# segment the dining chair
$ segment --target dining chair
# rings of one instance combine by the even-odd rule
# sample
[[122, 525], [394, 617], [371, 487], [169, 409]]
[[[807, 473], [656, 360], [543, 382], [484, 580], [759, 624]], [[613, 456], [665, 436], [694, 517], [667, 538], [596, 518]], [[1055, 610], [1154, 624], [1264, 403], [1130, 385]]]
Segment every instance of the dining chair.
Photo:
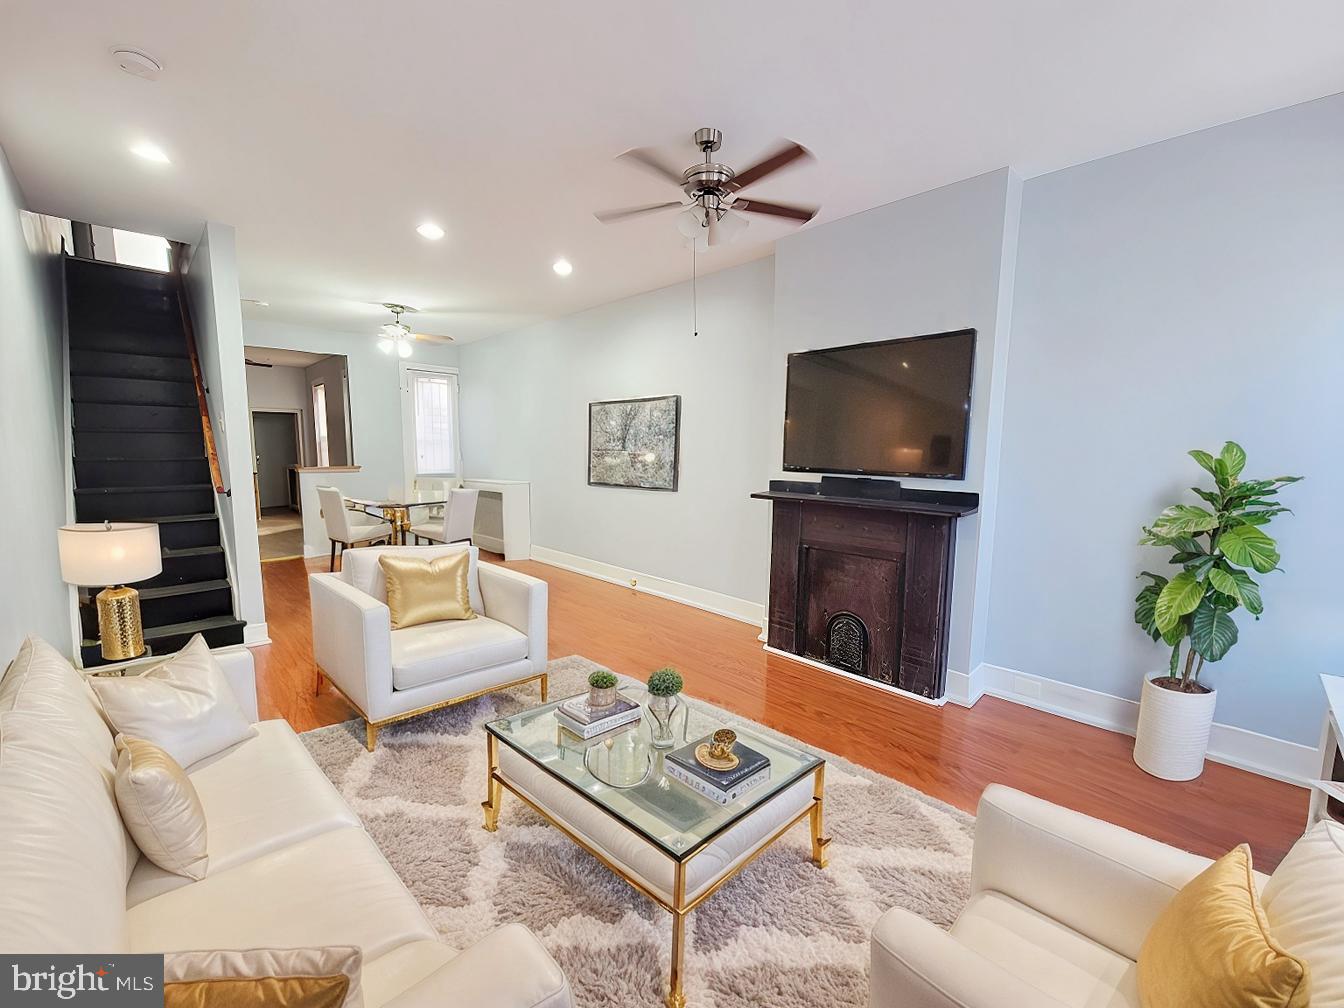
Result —
[[[378, 542], [391, 543], [393, 534], [392, 523], [372, 518], [364, 513], [348, 510], [344, 497], [338, 488], [318, 486], [317, 490], [323, 519], [331, 547], [330, 570], [334, 571], [339, 546], [342, 553], [345, 548], [369, 545]], [[361, 521], [360, 515], [366, 515]]]
[[471, 542], [478, 501], [479, 491], [474, 489], [455, 489], [448, 492], [441, 522], [430, 521], [411, 527], [417, 546], [422, 539], [432, 542], [445, 544], [464, 541]]

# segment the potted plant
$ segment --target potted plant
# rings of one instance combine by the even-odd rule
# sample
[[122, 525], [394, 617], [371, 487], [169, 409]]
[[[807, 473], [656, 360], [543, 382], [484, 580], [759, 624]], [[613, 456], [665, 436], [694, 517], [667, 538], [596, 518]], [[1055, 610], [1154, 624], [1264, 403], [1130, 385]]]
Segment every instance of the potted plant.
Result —
[[664, 667], [654, 672], [648, 680], [647, 687], [650, 694], [648, 709], [653, 719], [652, 744], [658, 748], [668, 748], [674, 744], [673, 717], [677, 702], [676, 697], [682, 691], [684, 684], [682, 677], [674, 668]]
[[1242, 607], [1258, 619], [1263, 610], [1260, 588], [1249, 572], [1264, 574], [1277, 569], [1279, 553], [1275, 542], [1263, 529], [1274, 517], [1289, 510], [1274, 499], [1281, 488], [1302, 478], [1290, 476], [1261, 480], [1241, 480], [1247, 454], [1236, 442], [1227, 442], [1217, 457], [1198, 449], [1188, 454], [1214, 478], [1214, 489], [1190, 488], [1207, 506], [1179, 504], [1166, 508], [1144, 532], [1140, 543], [1173, 550], [1169, 562], [1180, 570], [1170, 577], [1144, 570], [1139, 576], [1150, 581], [1136, 596], [1135, 622], [1152, 638], [1172, 648], [1167, 672], [1144, 681], [1133, 759], [1146, 772], [1167, 780], [1191, 780], [1202, 772], [1216, 701], [1216, 691], [1199, 680], [1205, 663], [1220, 661], [1238, 640], [1238, 629], [1230, 614]]
[[614, 674], [607, 670], [598, 670], [590, 674], [588, 678], [589, 691], [588, 706], [593, 710], [609, 707], [615, 703], [618, 680]]

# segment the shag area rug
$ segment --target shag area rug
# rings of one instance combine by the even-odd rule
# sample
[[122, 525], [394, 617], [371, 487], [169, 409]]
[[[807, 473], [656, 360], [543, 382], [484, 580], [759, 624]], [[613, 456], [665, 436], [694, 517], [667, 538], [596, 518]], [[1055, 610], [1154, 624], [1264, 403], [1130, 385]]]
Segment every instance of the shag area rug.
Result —
[[[450, 946], [463, 949], [497, 925], [520, 920], [536, 933], [569, 977], [578, 1008], [660, 1007], [669, 973], [671, 918], [506, 792], [497, 834], [482, 830], [486, 748], [482, 723], [538, 703], [533, 686], [488, 696], [383, 730], [375, 753], [365, 751], [362, 722], [353, 721], [304, 733], [301, 739], [353, 809]], [[968, 896], [973, 817], [893, 780], [821, 751], [826, 760], [826, 827], [832, 841], [826, 870], [812, 866], [807, 822], [799, 824], [688, 917], [685, 992], [693, 1008], [802, 1008], [867, 1005], [870, 928], [886, 909], [899, 905], [943, 926], [952, 923]], [[583, 692], [595, 662], [573, 655], [549, 662], [551, 696], [559, 698]], [[725, 711], [722, 723], [810, 748]]]

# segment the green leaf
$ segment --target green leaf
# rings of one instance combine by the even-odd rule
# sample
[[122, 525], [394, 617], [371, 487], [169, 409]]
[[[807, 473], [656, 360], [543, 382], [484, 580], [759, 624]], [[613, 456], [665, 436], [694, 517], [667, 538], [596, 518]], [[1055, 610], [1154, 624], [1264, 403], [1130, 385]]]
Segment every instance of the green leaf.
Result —
[[1191, 450], [1188, 453], [1198, 464], [1212, 475], [1216, 475], [1213, 455], [1207, 452], [1199, 450]]
[[1161, 637], [1161, 632], [1154, 623], [1154, 614], [1156, 601], [1161, 589], [1155, 585], [1148, 585], [1136, 596], [1135, 622], [1155, 641]]
[[1205, 660], [1213, 662], [1220, 660], [1237, 641], [1238, 634], [1236, 624], [1226, 612], [1206, 600], [1195, 610], [1191, 624], [1191, 645]]
[[1208, 531], [1217, 527], [1219, 523], [1217, 516], [1203, 508], [1192, 505], [1179, 504], [1168, 507], [1161, 513], [1153, 524], [1152, 531], [1162, 536], [1179, 536]]
[[1217, 562], [1217, 558], [1211, 555], [1205, 555], [1197, 559], [1184, 565], [1186, 570], [1193, 574], [1198, 578], [1203, 579], [1213, 565]]
[[1245, 571], [1235, 570], [1230, 573], [1236, 582], [1239, 590], [1237, 596], [1243, 606], [1251, 613], [1257, 617], [1263, 612], [1263, 604], [1259, 586]]
[[1222, 495], [1215, 491], [1211, 491], [1196, 487], [1190, 487], [1191, 491], [1216, 509], [1220, 509], [1223, 505]]
[[1177, 621], [1170, 629], [1162, 632], [1162, 638], [1164, 642], [1170, 646], [1177, 646], [1183, 639], [1189, 635], [1190, 630], [1188, 617], [1181, 617]]
[[1165, 585], [1169, 580], [1166, 576], [1147, 571], [1142, 571], [1137, 577], [1146, 577], [1150, 579], [1153, 584], [1159, 589]]
[[1217, 548], [1231, 563], [1241, 567], [1251, 567], [1262, 574], [1271, 571], [1277, 566], [1280, 556], [1274, 540], [1258, 528], [1250, 525], [1241, 525], [1230, 529], [1219, 538]]
[[1237, 479], [1244, 468], [1247, 457], [1243, 448], [1235, 442], [1227, 441], [1224, 446], [1219, 457], [1224, 464], [1227, 472], [1232, 480]]
[[1193, 612], [1203, 598], [1205, 588], [1191, 572], [1182, 572], [1171, 579], [1161, 590], [1155, 606], [1155, 625], [1165, 634], [1174, 629], [1181, 617]]
[[1240, 587], [1231, 572], [1220, 567], [1216, 567], [1209, 572], [1209, 582], [1218, 592], [1231, 597], [1237, 601], [1241, 601]]

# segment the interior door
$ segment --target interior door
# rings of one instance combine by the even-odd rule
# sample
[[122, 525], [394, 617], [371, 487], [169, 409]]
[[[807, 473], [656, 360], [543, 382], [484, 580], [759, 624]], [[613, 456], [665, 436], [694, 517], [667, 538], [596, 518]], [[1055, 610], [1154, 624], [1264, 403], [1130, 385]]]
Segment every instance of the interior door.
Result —
[[297, 413], [253, 412], [253, 426], [259, 503], [261, 508], [289, 507], [289, 468], [299, 464], [297, 445], [298, 441]]

